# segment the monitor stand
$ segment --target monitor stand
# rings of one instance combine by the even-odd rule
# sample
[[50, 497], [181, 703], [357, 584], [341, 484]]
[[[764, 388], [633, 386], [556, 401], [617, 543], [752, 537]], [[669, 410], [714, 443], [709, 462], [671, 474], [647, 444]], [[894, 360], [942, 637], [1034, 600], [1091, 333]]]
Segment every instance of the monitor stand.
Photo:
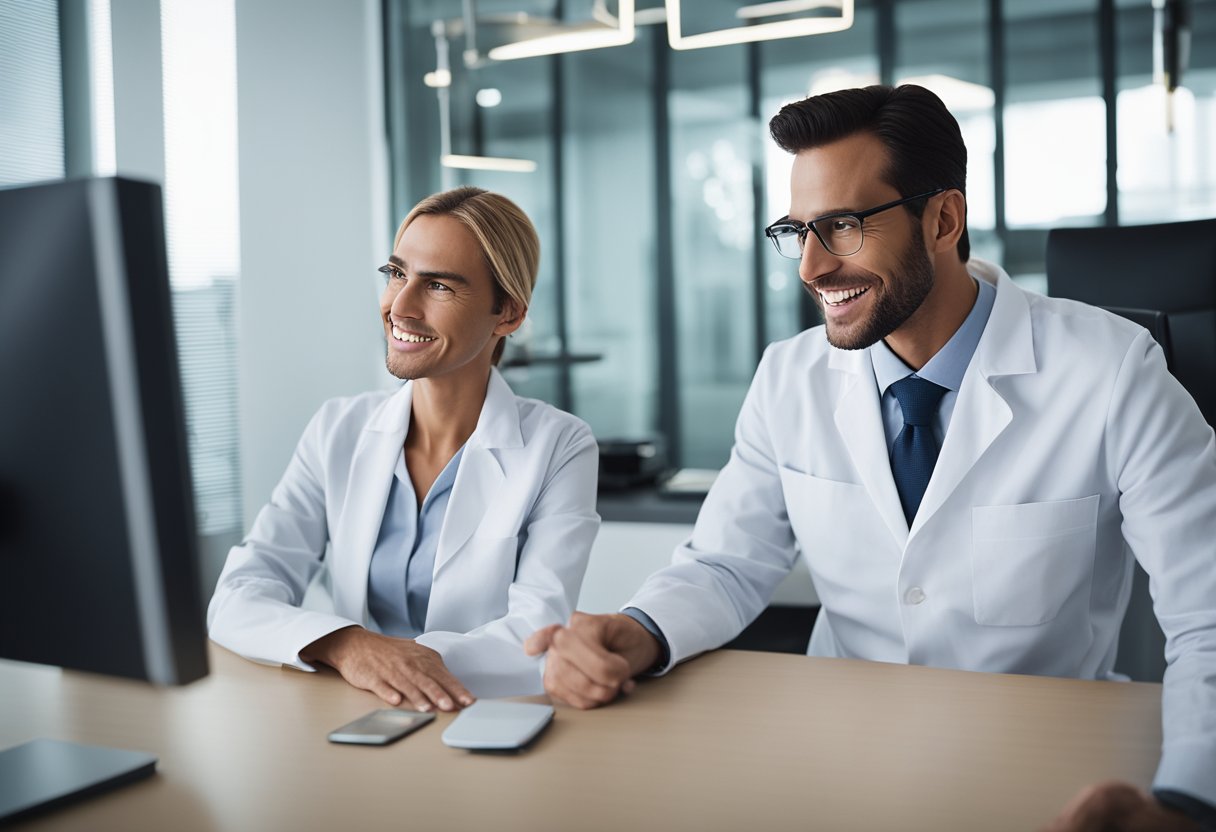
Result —
[[149, 754], [118, 749], [45, 739], [37, 739], [0, 752], [0, 824], [77, 799], [105, 791], [153, 775], [158, 758]]

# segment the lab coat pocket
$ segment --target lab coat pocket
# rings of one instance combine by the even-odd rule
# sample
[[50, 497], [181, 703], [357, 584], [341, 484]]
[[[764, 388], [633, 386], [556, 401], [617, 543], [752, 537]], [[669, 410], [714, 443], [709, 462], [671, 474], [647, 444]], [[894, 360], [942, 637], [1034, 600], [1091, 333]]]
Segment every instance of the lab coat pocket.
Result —
[[972, 567], [974, 612], [977, 623], [990, 626], [1036, 626], [1049, 622], [1057, 616], [1070, 598], [1083, 591], [1088, 598], [1095, 555], [1099, 494], [1070, 500], [972, 508]]
[[823, 478], [783, 467], [779, 469], [785, 502], [791, 526], [810, 571], [821, 601], [826, 605], [834, 602], [841, 603], [858, 597], [857, 583], [890, 570], [898, 554], [891, 536], [862, 485]]
[[829, 521], [842, 519], [855, 513], [859, 506], [868, 506], [868, 499], [862, 485], [833, 480], [801, 472], [782, 466], [779, 470], [785, 504], [791, 525], [798, 540], [805, 550], [811, 541], [822, 541], [838, 525]]

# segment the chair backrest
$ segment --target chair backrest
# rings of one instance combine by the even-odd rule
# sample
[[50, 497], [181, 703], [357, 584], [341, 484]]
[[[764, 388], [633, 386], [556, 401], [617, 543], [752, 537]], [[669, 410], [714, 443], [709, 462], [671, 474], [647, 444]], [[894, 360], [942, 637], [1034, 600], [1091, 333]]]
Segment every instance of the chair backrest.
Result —
[[1216, 425], [1216, 220], [1197, 221], [1141, 226], [1057, 229], [1050, 232], [1047, 244], [1048, 294], [1069, 298], [1109, 308], [1123, 315], [1122, 310], [1158, 311], [1168, 318], [1168, 335], [1162, 344], [1168, 344], [1174, 374], [1195, 399], [1209, 424]]
[[1138, 324], [1148, 330], [1162, 349], [1169, 369], [1172, 373], [1174, 369], [1168, 314], [1159, 310], [1137, 309], [1112, 306], [1105, 306], [1106, 310]]
[[[1062, 229], [1050, 231], [1047, 244], [1048, 294], [1101, 306], [1146, 327], [1162, 347], [1171, 371], [1195, 399], [1208, 423], [1216, 426], [1216, 220], [1144, 226]], [[1133, 574], [1133, 588], [1120, 634], [1115, 670], [1140, 681], [1161, 681], [1165, 667], [1164, 654], [1165, 639], [1154, 614], [1145, 571], [1137, 564]]]

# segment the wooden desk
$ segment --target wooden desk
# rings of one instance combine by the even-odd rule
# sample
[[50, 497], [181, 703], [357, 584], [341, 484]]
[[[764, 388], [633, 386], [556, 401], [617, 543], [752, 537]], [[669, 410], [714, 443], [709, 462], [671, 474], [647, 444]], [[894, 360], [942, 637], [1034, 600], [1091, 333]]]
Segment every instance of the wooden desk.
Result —
[[518, 755], [476, 755], [443, 747], [439, 735], [452, 717], [442, 715], [430, 726], [385, 749], [335, 746], [325, 741], [328, 731], [378, 706], [377, 700], [330, 673], [312, 674], [259, 666], [213, 647], [211, 677], [184, 689], [171, 690], [0, 661], [0, 748], [40, 736], [149, 751], [161, 756], [158, 776], [31, 820], [22, 829], [127, 830], [335, 830], [339, 832], [370, 830], [750, 830], [1035, 830], [1085, 784], [1110, 777], [1148, 786], [1160, 754], [1160, 686], [982, 674], [787, 655], [722, 651], [694, 660], [665, 679], [645, 681], [627, 701], [590, 713], [560, 707], [554, 723], [530, 750]]

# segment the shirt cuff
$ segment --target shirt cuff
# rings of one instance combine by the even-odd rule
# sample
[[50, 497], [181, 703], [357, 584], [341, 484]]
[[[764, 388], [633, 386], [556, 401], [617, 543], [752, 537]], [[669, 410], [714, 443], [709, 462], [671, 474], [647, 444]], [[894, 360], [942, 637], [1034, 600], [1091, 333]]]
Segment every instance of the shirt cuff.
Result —
[[1201, 828], [1207, 832], [1216, 832], [1216, 808], [1207, 802], [1188, 794], [1168, 789], [1157, 789], [1152, 792], [1158, 802], [1167, 807], [1178, 811], [1200, 824]]
[[656, 664], [641, 674], [651, 676], [656, 675], [669, 664], [671, 655], [668, 641], [652, 618], [636, 607], [626, 607], [620, 612], [641, 624], [659, 643], [661, 650], [661, 655]]

